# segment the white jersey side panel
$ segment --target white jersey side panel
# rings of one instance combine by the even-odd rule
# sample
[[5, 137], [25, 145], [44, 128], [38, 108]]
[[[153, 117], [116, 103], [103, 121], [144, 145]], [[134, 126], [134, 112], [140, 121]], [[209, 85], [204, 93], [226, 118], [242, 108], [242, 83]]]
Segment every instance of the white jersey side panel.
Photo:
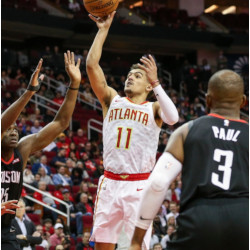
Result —
[[154, 118], [153, 111], [152, 102], [146, 102], [139, 105], [134, 103], [127, 98], [117, 95], [113, 99], [103, 123], [103, 138], [104, 150], [103, 154], [105, 170], [118, 174], [123, 173], [144, 173], [152, 171], [155, 164], [155, 161], [158, 144], [160, 129], [157, 125]]

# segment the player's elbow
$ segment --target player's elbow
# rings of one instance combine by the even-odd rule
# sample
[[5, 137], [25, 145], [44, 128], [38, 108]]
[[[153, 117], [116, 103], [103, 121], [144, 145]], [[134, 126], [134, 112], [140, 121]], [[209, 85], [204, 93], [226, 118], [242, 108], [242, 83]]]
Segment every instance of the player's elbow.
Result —
[[150, 184], [150, 188], [155, 192], [164, 192], [167, 186], [168, 186], [168, 182], [167, 178], [159, 174], [156, 175], [155, 174], [151, 180]]
[[178, 113], [173, 117], [172, 118], [168, 123], [169, 125], [173, 125], [177, 123], [179, 121], [179, 117]]
[[96, 68], [96, 67], [99, 63], [98, 60], [97, 60], [92, 56], [88, 56], [86, 62], [86, 66], [87, 70], [90, 70]]
[[176, 113], [172, 114], [174, 115], [170, 115], [172, 116], [167, 118], [164, 116], [162, 117], [164, 122], [168, 124], [168, 125], [172, 125], [176, 124], [179, 120], [179, 116], [177, 110]]

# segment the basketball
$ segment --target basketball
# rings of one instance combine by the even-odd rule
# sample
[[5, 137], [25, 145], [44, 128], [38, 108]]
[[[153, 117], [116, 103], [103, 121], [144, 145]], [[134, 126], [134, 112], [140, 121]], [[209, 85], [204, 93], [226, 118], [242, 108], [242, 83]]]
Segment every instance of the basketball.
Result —
[[98, 17], [102, 17], [100, 18], [107, 16], [117, 9], [119, 2], [119, 0], [83, 0], [84, 5], [87, 11], [94, 16]]

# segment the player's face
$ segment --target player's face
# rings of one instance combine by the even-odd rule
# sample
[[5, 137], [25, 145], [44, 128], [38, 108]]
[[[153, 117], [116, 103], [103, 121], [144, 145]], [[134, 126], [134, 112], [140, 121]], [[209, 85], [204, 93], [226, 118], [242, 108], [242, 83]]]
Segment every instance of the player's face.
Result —
[[146, 92], [146, 89], [149, 83], [148, 82], [145, 71], [144, 71], [140, 69], [132, 69], [128, 74], [125, 84], [124, 92], [127, 94], [133, 93], [134, 94], [138, 94]]
[[18, 130], [16, 124], [12, 124], [7, 130], [4, 134], [2, 141], [2, 146], [5, 147], [12, 148], [16, 148], [18, 143], [19, 137]]

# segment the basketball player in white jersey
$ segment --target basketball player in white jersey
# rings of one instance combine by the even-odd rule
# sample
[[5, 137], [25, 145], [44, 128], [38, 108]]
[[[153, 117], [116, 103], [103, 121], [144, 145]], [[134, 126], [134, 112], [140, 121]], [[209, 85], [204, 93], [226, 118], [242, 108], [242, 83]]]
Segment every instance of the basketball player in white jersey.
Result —
[[[90, 240], [95, 242], [95, 250], [113, 250], [118, 240], [119, 234], [123, 228], [127, 236], [127, 247], [123, 249], [129, 249], [130, 243], [134, 229], [134, 223], [142, 190], [155, 164], [156, 155], [160, 130], [163, 121], [171, 125], [175, 124], [178, 120], [178, 113], [175, 106], [160, 85], [157, 75], [157, 69], [153, 56], [143, 57], [140, 60], [142, 64], [133, 65], [127, 77], [125, 84], [125, 92], [127, 97], [120, 97], [115, 90], [107, 85], [103, 72], [99, 64], [103, 46], [113, 19], [116, 12], [114, 12], [104, 20], [90, 16], [90, 18], [95, 21], [99, 29], [89, 52], [86, 63], [88, 76], [92, 87], [102, 106], [104, 123], [103, 122], [104, 165], [105, 171], [99, 182], [95, 207], [95, 212], [93, 233]], [[153, 103], [145, 100], [152, 89], [158, 101]], [[144, 239], [143, 249], [149, 249], [149, 243], [151, 235], [150, 230]]]

